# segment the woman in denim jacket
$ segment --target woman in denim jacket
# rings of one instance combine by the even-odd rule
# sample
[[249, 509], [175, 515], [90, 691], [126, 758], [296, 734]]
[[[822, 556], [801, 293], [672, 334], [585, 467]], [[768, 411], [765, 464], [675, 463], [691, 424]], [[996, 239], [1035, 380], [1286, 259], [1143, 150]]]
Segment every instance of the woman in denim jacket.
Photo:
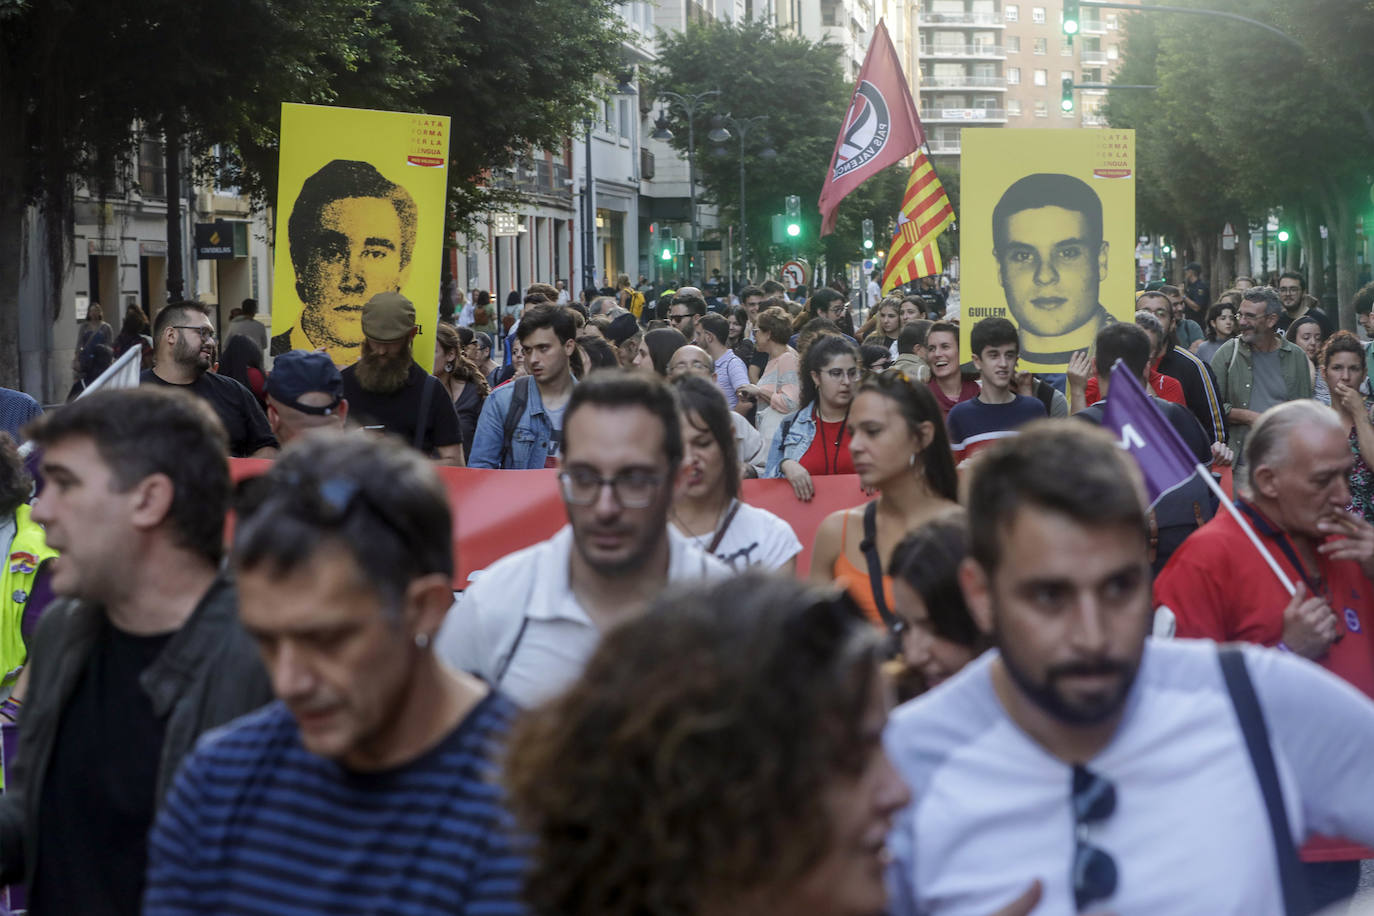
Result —
[[849, 437], [847, 426], [848, 410], [860, 378], [859, 349], [850, 341], [842, 336], [828, 335], [816, 340], [802, 356], [801, 377], [801, 408], [783, 420], [773, 438], [764, 477], [786, 477], [799, 500], [808, 501], [814, 496], [813, 475], [852, 474], [854, 470], [848, 447]]

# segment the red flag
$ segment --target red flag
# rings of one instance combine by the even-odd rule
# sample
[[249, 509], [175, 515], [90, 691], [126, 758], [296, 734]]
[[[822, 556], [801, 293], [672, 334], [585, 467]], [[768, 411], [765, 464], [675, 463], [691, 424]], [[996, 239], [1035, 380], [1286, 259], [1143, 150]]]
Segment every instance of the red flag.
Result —
[[867, 179], [914, 152], [925, 142], [925, 137], [909, 87], [884, 23], [880, 20], [869, 48], [836, 143], [819, 201], [822, 217], [821, 236], [833, 232], [838, 205], [844, 198]]

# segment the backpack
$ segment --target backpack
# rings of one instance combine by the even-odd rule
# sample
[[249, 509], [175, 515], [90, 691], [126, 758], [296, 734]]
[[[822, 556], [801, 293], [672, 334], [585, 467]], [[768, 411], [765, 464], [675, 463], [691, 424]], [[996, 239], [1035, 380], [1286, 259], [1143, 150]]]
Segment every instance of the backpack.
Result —
[[629, 298], [628, 309], [635, 317], [637, 320], [641, 317], [645, 303], [645, 298], [643, 294], [635, 289]]
[[523, 414], [529, 399], [529, 389], [532, 379], [528, 376], [523, 376], [513, 382], [512, 398], [503, 422], [503, 436], [500, 454], [500, 466], [505, 469], [511, 456], [511, 448], [514, 433]]

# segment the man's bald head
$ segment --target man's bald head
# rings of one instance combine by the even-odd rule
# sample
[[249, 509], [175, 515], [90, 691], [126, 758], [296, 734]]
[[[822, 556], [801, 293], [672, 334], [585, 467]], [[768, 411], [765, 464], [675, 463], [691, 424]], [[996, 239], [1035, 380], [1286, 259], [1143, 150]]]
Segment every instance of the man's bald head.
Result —
[[714, 380], [715, 376], [714, 362], [708, 353], [702, 348], [693, 344], [689, 344], [680, 348], [674, 352], [668, 363], [668, 378], [675, 379], [688, 375], [693, 375]]
[[1315, 432], [1334, 431], [1344, 438], [1348, 434], [1339, 416], [1333, 409], [1314, 400], [1302, 399], [1283, 403], [1266, 410], [1255, 423], [1245, 445], [1245, 462], [1252, 486], [1256, 471], [1265, 466], [1276, 468], [1285, 466], [1290, 457], [1292, 443], [1302, 440], [1310, 440]]
[[338, 400], [336, 405], [333, 395], [320, 391], [311, 391], [300, 395], [296, 401], [303, 406], [315, 408], [334, 408], [327, 413], [311, 414], [287, 405], [269, 394], [267, 398], [268, 406], [268, 419], [274, 433], [282, 446], [299, 437], [317, 429], [343, 429], [348, 412], [348, 403], [346, 399]]

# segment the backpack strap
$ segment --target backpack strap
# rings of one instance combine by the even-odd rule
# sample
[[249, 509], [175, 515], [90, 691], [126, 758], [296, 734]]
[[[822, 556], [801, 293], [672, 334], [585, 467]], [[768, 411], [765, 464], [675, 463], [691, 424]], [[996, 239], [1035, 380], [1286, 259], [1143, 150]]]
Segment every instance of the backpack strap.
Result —
[[1220, 646], [1218, 652], [1220, 665], [1264, 800], [1274, 841], [1285, 912], [1289, 916], [1307, 916], [1311, 911], [1306, 880], [1301, 868], [1294, 845], [1265, 722], [1241, 649], [1235, 646]]
[[434, 394], [434, 388], [441, 383], [431, 375], [426, 375], [426, 383], [422, 392], [413, 443], [415, 449], [423, 451], [424, 440], [429, 428], [429, 414]]
[[735, 517], [741, 505], [740, 501], [735, 499], [714, 535], [709, 545], [706, 549], [706, 552], [713, 555], [723, 539]]
[[859, 546], [866, 559], [871, 589], [876, 607], [883, 622], [887, 628], [894, 636], [900, 633], [901, 627], [895, 617], [887, 606], [883, 587], [882, 562], [876, 543], [876, 501], [871, 501], [865, 506], [863, 518], [864, 536]]
[[507, 467], [511, 454], [511, 448], [514, 433], [523, 414], [529, 398], [529, 387], [532, 381], [529, 376], [523, 376], [514, 382], [511, 401], [508, 407], [503, 426], [503, 437], [500, 455], [500, 467]]

